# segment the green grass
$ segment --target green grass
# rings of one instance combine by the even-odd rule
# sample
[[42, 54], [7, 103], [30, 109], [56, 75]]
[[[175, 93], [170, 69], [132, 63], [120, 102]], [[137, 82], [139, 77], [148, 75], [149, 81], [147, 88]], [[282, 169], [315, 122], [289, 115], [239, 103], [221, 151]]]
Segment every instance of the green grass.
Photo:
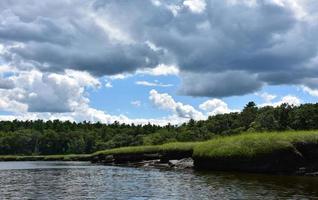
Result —
[[170, 143], [164, 144], [159, 146], [160, 151], [164, 152], [169, 151], [190, 151], [194, 149], [194, 147], [202, 143], [203, 142], [173, 142], [175, 143]]
[[235, 156], [242, 157], [252, 157], [260, 154], [264, 154], [273, 152], [273, 151], [281, 149], [294, 148], [294, 144], [302, 142], [306, 143], [309, 142], [318, 143], [318, 131], [291, 131], [287, 132], [281, 132], [259, 133], [246, 133], [238, 135], [225, 137], [221, 137], [201, 143], [201, 144], [194, 147], [193, 157], [222, 158], [231, 157]]
[[229, 157], [236, 156], [251, 157], [260, 154], [269, 153], [280, 149], [293, 148], [295, 143], [304, 142], [311, 142], [318, 143], [318, 131], [290, 131], [286, 132], [279, 132], [257, 133], [247, 133], [231, 136], [218, 137], [208, 141], [202, 142], [177, 142], [160, 145], [127, 147], [118, 148], [96, 152], [92, 155], [106, 155], [125, 154], [158, 153], [174, 151], [188, 151], [193, 150], [193, 156], [208, 157]]
[[152, 153], [159, 153], [173, 151], [188, 151], [193, 150], [194, 146], [200, 143], [201, 142], [175, 142], [173, 143], [169, 143], [161, 145], [138, 146], [130, 147], [123, 147], [100, 151], [94, 153], [93, 156], [100, 155], [107, 155], [126, 154], [133, 154]]

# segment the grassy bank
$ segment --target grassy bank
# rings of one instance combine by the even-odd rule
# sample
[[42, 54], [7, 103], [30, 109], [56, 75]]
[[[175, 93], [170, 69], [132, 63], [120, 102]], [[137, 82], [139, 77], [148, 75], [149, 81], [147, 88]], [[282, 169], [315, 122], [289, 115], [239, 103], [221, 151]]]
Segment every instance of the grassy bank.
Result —
[[150, 153], [161, 153], [173, 151], [186, 151], [193, 150], [193, 156], [212, 157], [224, 157], [239, 156], [248, 157], [271, 152], [276, 150], [293, 147], [297, 143], [318, 143], [318, 131], [290, 131], [286, 132], [279, 132], [257, 133], [247, 133], [231, 136], [218, 137], [214, 139], [203, 142], [183, 142], [169, 143], [161, 145], [147, 146], [125, 147], [95, 152], [93, 155], [106, 155], [127, 154]]
[[195, 146], [193, 156], [205, 157], [210, 158], [223, 158], [236, 156], [239, 157], [252, 157], [257, 155], [262, 154], [270, 153], [276, 150], [284, 149], [289, 148], [294, 148], [295, 144], [300, 143], [318, 143], [318, 131], [290, 131], [288, 132], [282, 132], [260, 133], [248, 133], [232, 136], [216, 138], [216, 139], [207, 141]]
[[173, 143], [169, 143], [161, 145], [138, 146], [130, 147], [124, 147], [106, 150], [96, 152], [92, 154], [93, 156], [102, 155], [110, 155], [125, 154], [129, 154], [156, 153], [161, 153], [177, 151], [181, 152], [184, 151], [189, 151], [193, 150], [194, 146], [195, 146], [201, 143], [202, 142], [175, 142]]

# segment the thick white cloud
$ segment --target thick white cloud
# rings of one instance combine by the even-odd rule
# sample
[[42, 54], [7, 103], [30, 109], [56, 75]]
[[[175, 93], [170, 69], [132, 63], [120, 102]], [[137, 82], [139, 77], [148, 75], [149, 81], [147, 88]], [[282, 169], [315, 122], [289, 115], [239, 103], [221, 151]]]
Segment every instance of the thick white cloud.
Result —
[[195, 108], [190, 105], [186, 105], [180, 102], [176, 102], [169, 94], [165, 93], [159, 93], [155, 90], [151, 90], [149, 93], [149, 98], [153, 103], [156, 106], [163, 109], [168, 110], [175, 114], [179, 117], [189, 119], [201, 120], [207, 118], [201, 112], [196, 110]]
[[[7, 78], [12, 81], [12, 87], [0, 90], [0, 94], [3, 102], [7, 102], [8, 106], [2, 106], [3, 110], [14, 111], [18, 112], [23, 111], [27, 108], [27, 111], [32, 112], [69, 112], [73, 111], [78, 107], [87, 104], [89, 100], [85, 95], [85, 87], [99, 87], [100, 84], [98, 80], [86, 72], [82, 72], [70, 70], [66, 70], [64, 74], [48, 73], [44, 73], [35, 70], [27, 72], [28, 71], [19, 72]], [[21, 106], [15, 106], [10, 104], [18, 104]]]
[[208, 100], [199, 105], [199, 107], [200, 109], [208, 112], [208, 115], [224, 114], [225, 113], [235, 112], [238, 110], [231, 110], [225, 102], [219, 99], [213, 98], [215, 99]]

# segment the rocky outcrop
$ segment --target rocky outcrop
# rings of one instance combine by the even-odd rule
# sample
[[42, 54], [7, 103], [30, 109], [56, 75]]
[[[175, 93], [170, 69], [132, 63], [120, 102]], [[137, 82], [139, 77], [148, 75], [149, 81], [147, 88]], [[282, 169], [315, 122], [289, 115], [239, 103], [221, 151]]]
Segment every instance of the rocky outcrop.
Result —
[[185, 158], [180, 160], [169, 160], [168, 162], [169, 166], [174, 168], [181, 169], [190, 169], [194, 167], [194, 163], [192, 158], [190, 156], [189, 158]]
[[190, 152], [172, 151], [174, 152], [166, 153], [144, 154], [145, 153], [133, 154], [125, 154], [103, 155], [99, 155], [92, 158], [92, 163], [98, 163], [112, 165], [122, 165], [136, 167], [145, 167], [168, 168], [175, 168], [180, 169], [193, 168], [192, 151]]

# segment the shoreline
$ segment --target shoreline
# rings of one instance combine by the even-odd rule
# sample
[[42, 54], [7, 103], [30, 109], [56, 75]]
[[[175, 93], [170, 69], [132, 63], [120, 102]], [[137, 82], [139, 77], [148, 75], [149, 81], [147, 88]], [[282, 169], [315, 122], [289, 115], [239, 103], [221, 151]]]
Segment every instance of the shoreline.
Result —
[[231, 136], [222, 137], [208, 141], [202, 142], [179, 142], [160, 145], [146, 146], [125, 147], [95, 152], [94, 154], [51, 155], [27, 156], [0, 156], [0, 161], [88, 161], [106, 165], [144, 167], [192, 169], [200, 171], [227, 171], [272, 174], [303, 175], [318, 176], [318, 131], [308, 131], [306, 132], [261, 133], [249, 133]]

